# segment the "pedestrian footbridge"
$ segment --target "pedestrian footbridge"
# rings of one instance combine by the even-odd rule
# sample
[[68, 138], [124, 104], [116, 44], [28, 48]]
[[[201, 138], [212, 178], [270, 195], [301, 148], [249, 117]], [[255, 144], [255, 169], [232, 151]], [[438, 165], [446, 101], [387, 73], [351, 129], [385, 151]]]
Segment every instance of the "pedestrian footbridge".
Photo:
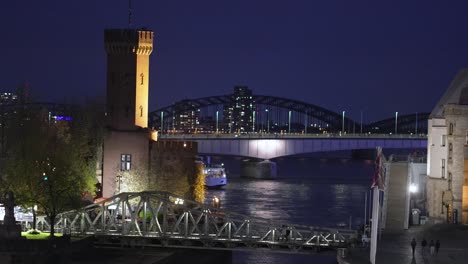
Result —
[[[80, 209], [63, 213], [58, 216], [55, 230], [77, 236], [94, 236], [96, 240], [96, 246], [163, 247], [245, 250], [270, 249], [275, 251], [304, 252], [316, 252], [322, 249], [333, 249], [345, 247], [356, 239], [357, 233], [351, 230], [296, 225], [276, 222], [267, 219], [255, 218], [226, 211], [207, 205], [183, 199], [170, 193], [153, 191], [155, 192], [123, 193]], [[50, 225], [43, 216], [38, 219], [38, 229], [45, 231], [50, 231]]]

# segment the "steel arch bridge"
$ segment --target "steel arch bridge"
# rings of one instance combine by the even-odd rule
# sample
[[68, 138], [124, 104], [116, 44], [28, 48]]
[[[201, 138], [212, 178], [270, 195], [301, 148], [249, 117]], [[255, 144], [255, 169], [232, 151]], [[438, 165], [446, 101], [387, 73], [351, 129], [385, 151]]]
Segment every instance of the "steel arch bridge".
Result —
[[[267, 219], [255, 218], [222, 210], [208, 205], [186, 200], [167, 192], [150, 191], [137, 193], [122, 193], [95, 204], [89, 205], [78, 210], [61, 213], [56, 219], [55, 230], [77, 236], [93, 236], [97, 239], [96, 246], [112, 246], [119, 247], [129, 245], [135, 245], [147, 247], [174, 247], [239, 250], [270, 249], [280, 251], [313, 253], [321, 249], [333, 249], [346, 247], [352, 243], [356, 242], [357, 232], [353, 230], [294, 225], [276, 222]], [[50, 225], [42, 215], [38, 219], [37, 228], [42, 231], [50, 231]]]
[[396, 132], [402, 134], [416, 134], [427, 133], [427, 128], [428, 124], [427, 122], [430, 113], [416, 113], [395, 117], [389, 118], [375, 122], [366, 125], [366, 131], [374, 133], [395, 133], [395, 129], [397, 130]]
[[[326, 124], [332, 129], [336, 129], [341, 128], [343, 122], [343, 118], [342, 114], [339, 114], [319, 106], [296, 100], [264, 95], [251, 95], [256, 105], [261, 105], [286, 109], [306, 115], [314, 119], [319, 120]], [[211, 106], [231, 104], [234, 102], [234, 98], [232, 94], [229, 95], [213, 96], [194, 99], [188, 99], [182, 100], [169, 106], [158, 109], [149, 113], [149, 127], [157, 128], [161, 126], [161, 114], [168, 119], [181, 112], [187, 112]], [[344, 117], [344, 123], [347, 125], [352, 127], [356, 122], [346, 117]]]

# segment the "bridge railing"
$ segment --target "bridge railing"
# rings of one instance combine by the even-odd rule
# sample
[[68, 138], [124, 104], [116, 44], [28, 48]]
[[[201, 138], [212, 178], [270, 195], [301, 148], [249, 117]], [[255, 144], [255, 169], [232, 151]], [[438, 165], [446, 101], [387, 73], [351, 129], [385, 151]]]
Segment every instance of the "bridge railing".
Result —
[[290, 133], [286, 133], [282, 134], [278, 133], [256, 133], [234, 134], [223, 133], [189, 134], [174, 134], [168, 133], [166, 134], [158, 134], [158, 139], [168, 139], [181, 140], [185, 139], [189, 140], [204, 139], [276, 139], [280, 138], [287, 139], [325, 138], [344, 138], [348, 139], [352, 138], [359, 139], [421, 139], [427, 139], [427, 134], [369, 134], [365, 133], [361, 134], [334, 134], [330, 133], [326, 134], [312, 134]]
[[[328, 247], [343, 247], [355, 240], [357, 235], [355, 230], [337, 229], [287, 224], [260, 218], [251, 217], [223, 210], [207, 205], [185, 200], [172, 194], [164, 192], [142, 192], [140, 193], [123, 193], [98, 203], [87, 206], [81, 209], [62, 213], [57, 218], [56, 230], [75, 235], [94, 235], [100, 237], [138, 237], [155, 241], [161, 246], [184, 245], [207, 247], [271, 247], [275, 245], [282, 245], [292, 249], [304, 249]], [[46, 230], [51, 227], [43, 216], [39, 221], [39, 229]]]

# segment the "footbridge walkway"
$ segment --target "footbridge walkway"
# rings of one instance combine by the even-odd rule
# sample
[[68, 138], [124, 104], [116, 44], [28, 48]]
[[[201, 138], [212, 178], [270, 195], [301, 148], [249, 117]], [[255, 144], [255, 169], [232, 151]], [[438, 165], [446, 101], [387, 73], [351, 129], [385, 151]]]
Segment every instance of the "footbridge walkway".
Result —
[[[77, 236], [95, 236], [97, 246], [112, 246], [119, 247], [123, 246], [142, 247], [173, 247], [215, 249], [244, 250], [268, 249], [276, 251], [284, 251], [301, 253], [306, 252], [314, 253], [323, 249], [334, 249], [346, 247], [355, 240], [357, 233], [352, 230], [305, 226], [274, 222], [270, 220], [250, 217], [219, 209], [208, 205], [186, 200], [168, 192], [156, 192], [123, 193], [80, 209], [63, 213], [58, 216], [55, 230]], [[45, 231], [50, 230], [50, 226], [45, 217], [38, 217], [38, 229]]]

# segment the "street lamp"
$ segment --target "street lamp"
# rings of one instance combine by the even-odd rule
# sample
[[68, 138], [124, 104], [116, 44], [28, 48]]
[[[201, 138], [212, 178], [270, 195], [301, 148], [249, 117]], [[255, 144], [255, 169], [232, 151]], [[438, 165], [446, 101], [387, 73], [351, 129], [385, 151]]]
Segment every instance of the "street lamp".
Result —
[[292, 111], [290, 109], [288, 116], [288, 133], [291, 133], [291, 115]]
[[164, 120], [164, 113], [162, 110], [160, 114], [161, 116], [161, 134], [163, 134], [164, 126], [163, 124]]
[[267, 115], [267, 133], [269, 133], [269, 110], [267, 109], [265, 109], [265, 111]]
[[342, 111], [342, 133], [344, 133], [344, 125], [345, 115], [345, 111]]
[[218, 125], [219, 111], [216, 111], [216, 133], [218, 133]]
[[398, 126], [397, 127], [398, 117], [398, 112], [395, 112], [395, 134], [397, 134], [397, 130]]

